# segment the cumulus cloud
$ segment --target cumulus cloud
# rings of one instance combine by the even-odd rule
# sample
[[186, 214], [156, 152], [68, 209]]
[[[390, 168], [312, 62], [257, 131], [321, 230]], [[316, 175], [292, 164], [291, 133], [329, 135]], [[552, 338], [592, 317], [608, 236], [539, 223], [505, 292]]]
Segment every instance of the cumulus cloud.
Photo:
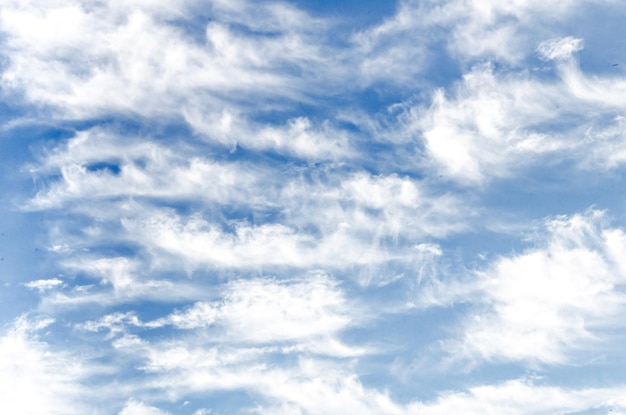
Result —
[[626, 278], [626, 265], [623, 258], [626, 236], [621, 229], [608, 227], [603, 212], [593, 210], [583, 214], [557, 218], [546, 222], [547, 234], [544, 244], [512, 257], [504, 257], [496, 261], [491, 267], [480, 273], [476, 288], [479, 292], [478, 311], [468, 316], [462, 328], [461, 341], [450, 343], [450, 352], [461, 358], [474, 359], [478, 361], [525, 361], [542, 364], [565, 364], [590, 352], [608, 352], [603, 342], [610, 335], [607, 330], [616, 326], [626, 303], [626, 297], [622, 289]]
[[482, 64], [463, 76], [463, 81], [456, 88], [456, 97], [448, 98], [443, 90], [436, 91], [429, 109], [410, 108], [405, 115], [408, 130], [423, 136], [426, 146], [426, 150], [435, 162], [440, 165], [445, 173], [462, 182], [479, 183], [490, 177], [501, 177], [510, 175], [512, 170], [535, 159], [530, 157], [566, 149], [573, 145], [559, 136], [554, 137], [538, 128], [558, 115], [558, 107], [563, 100], [562, 92], [553, 86], [529, 79], [525, 76], [513, 77], [501, 77], [494, 74], [492, 66]]
[[37, 332], [51, 325], [54, 321], [50, 318], [31, 319], [25, 315], [16, 320], [11, 328], [0, 337], [0, 410], [5, 413], [34, 414], [82, 414], [91, 409], [87, 403], [89, 394], [82, 382], [90, 373], [77, 356], [72, 356], [66, 352], [58, 352], [37, 337]]
[[[558, 82], [547, 82], [526, 72], [501, 74], [495, 72], [492, 64], [483, 64], [473, 67], [453, 89], [452, 93], [439, 88], [434, 92], [430, 106], [426, 108], [421, 105], [404, 104], [398, 121], [401, 127], [395, 134], [423, 140], [426, 152], [438, 170], [461, 183], [470, 184], [483, 184], [491, 179], [511, 177], [521, 170], [541, 162], [555, 163], [571, 157], [577, 160], [578, 167], [585, 169], [587, 165], [616, 167], [619, 158], [614, 151], [623, 147], [622, 136], [614, 129], [621, 119], [619, 113], [626, 97], [623, 79], [593, 76], [584, 74], [573, 59], [557, 64]], [[596, 111], [590, 115], [590, 107]]]

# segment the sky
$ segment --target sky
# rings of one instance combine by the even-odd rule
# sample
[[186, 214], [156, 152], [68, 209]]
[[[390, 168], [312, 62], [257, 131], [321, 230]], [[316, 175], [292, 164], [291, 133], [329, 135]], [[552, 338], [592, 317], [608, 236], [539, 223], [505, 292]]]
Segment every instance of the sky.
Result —
[[256, 0], [1, 0], [0, 11], [0, 413], [67, 415], [269, 415], [626, 414], [626, 161], [626, 5], [621, 0], [400, 0], [396, 1]]

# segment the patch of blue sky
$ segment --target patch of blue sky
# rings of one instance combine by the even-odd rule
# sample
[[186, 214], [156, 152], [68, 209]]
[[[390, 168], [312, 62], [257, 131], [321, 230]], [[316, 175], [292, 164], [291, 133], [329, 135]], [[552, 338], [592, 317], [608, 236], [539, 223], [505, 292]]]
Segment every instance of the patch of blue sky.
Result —
[[7, 134], [0, 139], [0, 154], [2, 154], [2, 162], [0, 168], [0, 224], [0, 270], [2, 285], [1, 294], [2, 324], [6, 323], [35, 306], [37, 300], [20, 284], [32, 278], [37, 279], [41, 274], [46, 274], [46, 270], [42, 268], [43, 250], [40, 244], [45, 236], [40, 226], [45, 215], [23, 212], [20, 207], [32, 193], [33, 180], [25, 173], [24, 164], [29, 160], [29, 148], [34, 140], [27, 134], [23, 132], [18, 135]]
[[553, 166], [541, 166], [537, 168], [532, 168], [521, 180], [517, 179], [494, 182], [488, 192], [481, 195], [481, 203], [486, 206], [485, 217], [489, 219], [508, 216], [511, 221], [514, 215], [522, 223], [530, 223], [546, 217], [560, 215], [570, 215], [594, 207], [601, 210], [606, 209], [616, 215], [615, 220], [621, 223], [623, 219], [621, 213], [624, 206], [624, 200], [613, 197], [613, 192], [618, 188], [623, 179], [623, 173], [616, 171], [581, 171], [571, 162], [564, 161]]
[[379, 23], [386, 18], [392, 17], [398, 6], [396, 2], [379, 2], [371, 0], [360, 1], [352, 0], [337, 2], [330, 0], [322, 0], [318, 1], [308, 0], [295, 0], [293, 4], [306, 10], [314, 14], [318, 14], [323, 17], [334, 16], [338, 21], [353, 20], [361, 25], [360, 29], [364, 29]]
[[[558, 30], [564, 35], [579, 37], [584, 39], [585, 47], [580, 53], [579, 59], [581, 67], [584, 71], [598, 74], [618, 76], [624, 73], [623, 63], [626, 58], [626, 43], [621, 35], [624, 29], [618, 22], [626, 17], [626, 13], [619, 4], [608, 4], [603, 7], [593, 7], [593, 5], [585, 5], [574, 15], [573, 19], [557, 24]], [[618, 63], [617, 67], [613, 66]]]
[[171, 413], [182, 414], [188, 414], [201, 413], [221, 415], [234, 414], [246, 414], [258, 409], [264, 402], [262, 398], [245, 392], [230, 390], [220, 390], [207, 393], [193, 393], [189, 396], [185, 398], [179, 399], [174, 402], [163, 401], [158, 407]]
[[442, 390], [461, 390], [469, 386], [478, 386], [488, 383], [499, 383], [508, 379], [523, 378], [535, 373], [515, 363], [500, 362], [474, 365], [446, 349], [445, 343], [454, 337], [461, 324], [461, 317], [472, 311], [471, 306], [463, 303], [423, 309], [413, 309], [394, 315], [388, 314], [370, 324], [368, 328], [355, 328], [345, 334], [345, 338], [348, 342], [375, 345], [379, 352], [364, 356], [359, 360], [358, 371], [365, 386], [388, 390], [397, 401], [408, 404], [417, 400], [426, 402], [435, 400]]
[[[24, 287], [21, 281], [28, 279], [24, 277], [25, 273], [23, 271], [24, 266], [20, 264], [17, 265], [9, 263], [9, 266], [3, 266], [2, 273], [3, 277], [0, 292], [0, 311], [2, 314], [0, 321], [1, 332], [5, 333], [13, 328], [15, 319], [24, 314], [36, 309], [41, 299], [40, 295]], [[19, 275], [14, 274], [15, 270], [21, 271]], [[25, 259], [34, 261], [33, 257]]]

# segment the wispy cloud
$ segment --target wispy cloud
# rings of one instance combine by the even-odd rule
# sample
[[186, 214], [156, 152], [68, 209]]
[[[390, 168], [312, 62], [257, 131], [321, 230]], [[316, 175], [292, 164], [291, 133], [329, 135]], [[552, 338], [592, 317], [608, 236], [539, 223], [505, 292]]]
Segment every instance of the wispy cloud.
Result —
[[[584, 74], [578, 66], [574, 53], [582, 49], [582, 40], [569, 37], [550, 40], [540, 43], [537, 49], [539, 57], [555, 62], [559, 82], [543, 80], [541, 76], [524, 71], [495, 73], [493, 64], [479, 64], [473, 67], [454, 88], [451, 98], [444, 89], [435, 90], [429, 107], [408, 104], [398, 119], [402, 126], [396, 134], [419, 136], [424, 142], [426, 151], [438, 170], [452, 178], [466, 184], [481, 184], [493, 178], [512, 177], [520, 170], [541, 163], [555, 163], [571, 157], [579, 161], [579, 167], [584, 168], [589, 164], [615, 167], [621, 158], [621, 137], [614, 129], [621, 121], [619, 113], [624, 97], [623, 78], [603, 78]], [[594, 110], [593, 116], [589, 116], [590, 107]]]
[[[337, 287], [337, 283], [325, 275], [311, 274], [296, 280], [286, 281], [263, 279], [236, 280], [229, 283], [220, 290], [219, 301], [200, 301], [182, 310], [177, 310], [166, 316], [152, 321], [142, 321], [133, 313], [119, 313], [106, 316], [97, 321], [91, 321], [81, 325], [85, 330], [98, 331], [104, 328], [109, 331], [109, 337], [114, 337], [119, 333], [126, 333], [126, 328], [143, 327], [152, 329], [169, 326], [184, 330], [199, 329], [206, 329], [213, 333], [211, 336], [216, 343], [252, 344], [270, 345], [276, 343], [310, 342], [322, 344], [350, 325], [359, 322], [355, 309], [351, 311], [342, 291]], [[338, 340], [329, 342], [340, 344]]]

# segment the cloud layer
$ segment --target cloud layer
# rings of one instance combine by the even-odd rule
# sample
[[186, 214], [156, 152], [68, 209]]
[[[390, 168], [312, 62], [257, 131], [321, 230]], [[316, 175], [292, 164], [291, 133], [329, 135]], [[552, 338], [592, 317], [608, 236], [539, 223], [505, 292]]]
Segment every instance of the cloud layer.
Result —
[[[84, 413], [126, 415], [193, 414], [480, 414], [626, 413], [623, 343], [626, 270], [626, 227], [622, 199], [626, 89], [621, 50], [611, 31], [621, 27], [626, 10], [619, 2], [548, 1], [399, 1], [386, 10], [369, 1], [354, 6], [354, 16], [314, 2], [192, 0], [6, 1], [0, 7], [1, 102], [0, 153], [4, 165], [0, 255], [8, 244], [33, 253], [34, 264], [0, 265], [7, 298], [0, 339], [0, 408], [9, 413]], [[29, 229], [10, 225], [18, 214]]]

